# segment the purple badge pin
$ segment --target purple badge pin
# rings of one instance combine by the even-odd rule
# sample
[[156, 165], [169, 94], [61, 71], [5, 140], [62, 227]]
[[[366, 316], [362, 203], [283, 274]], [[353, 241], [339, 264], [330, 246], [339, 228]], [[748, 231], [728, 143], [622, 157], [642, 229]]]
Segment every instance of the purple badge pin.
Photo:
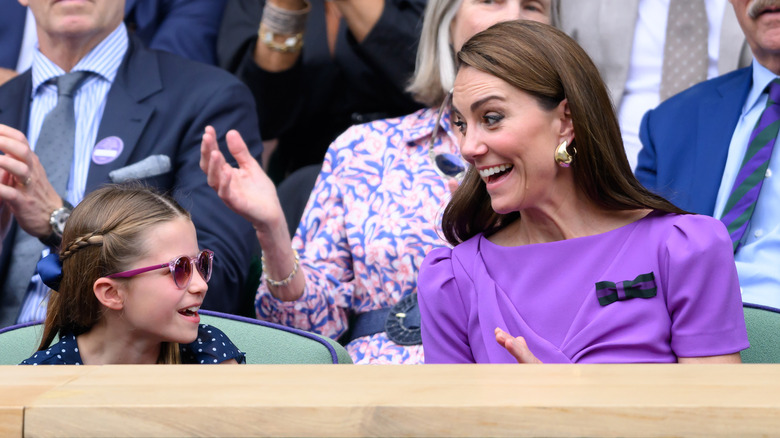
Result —
[[96, 164], [101, 165], [109, 163], [115, 160], [121, 153], [123, 149], [123, 140], [115, 136], [111, 136], [103, 139], [96, 144], [92, 153], [92, 161]]

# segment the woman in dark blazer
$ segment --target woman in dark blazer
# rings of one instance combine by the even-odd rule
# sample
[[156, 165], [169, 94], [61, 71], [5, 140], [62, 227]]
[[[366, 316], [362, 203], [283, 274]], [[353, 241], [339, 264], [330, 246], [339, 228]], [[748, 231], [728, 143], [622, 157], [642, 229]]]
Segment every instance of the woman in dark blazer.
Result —
[[[294, 170], [307, 165], [321, 163], [328, 145], [350, 125], [409, 113], [421, 107], [404, 90], [414, 70], [420, 23], [426, 0], [346, 0], [332, 1], [272, 0], [271, 5], [302, 18], [303, 31], [290, 35], [275, 34], [261, 26], [266, 5], [264, 0], [229, 0], [218, 40], [218, 55], [221, 66], [234, 73], [251, 88], [257, 103], [261, 132], [265, 140], [278, 139], [278, 145], [267, 167], [270, 176], [277, 182]], [[257, 42], [262, 32], [272, 43]], [[288, 39], [291, 47], [281, 47]]]

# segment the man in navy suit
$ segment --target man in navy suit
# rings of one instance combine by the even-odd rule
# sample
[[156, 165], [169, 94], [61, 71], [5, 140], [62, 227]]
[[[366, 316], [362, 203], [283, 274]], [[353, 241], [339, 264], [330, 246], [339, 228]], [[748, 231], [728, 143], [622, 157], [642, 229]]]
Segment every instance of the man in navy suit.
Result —
[[[164, 53], [145, 49], [137, 38], [129, 36], [123, 21], [125, 3], [121, 0], [93, 0], [89, 2], [64, 2], [53, 0], [22, 0], [35, 14], [39, 41], [31, 69], [0, 87], [0, 161], [0, 219], [13, 217], [0, 256], [0, 285], [4, 285], [13, 251], [14, 233], [27, 233], [49, 243], [55, 230], [51, 217], [69, 202], [75, 205], [86, 193], [111, 180], [109, 173], [155, 155], [166, 155], [171, 161], [170, 171], [141, 173], [142, 181], [165, 191], [171, 191], [180, 203], [191, 211], [201, 247], [213, 250], [216, 255], [213, 274], [204, 307], [234, 313], [246, 313], [243, 304], [252, 300], [241, 297], [256, 239], [251, 225], [228, 209], [209, 186], [199, 167], [201, 137], [207, 124], [215, 127], [225, 152], [224, 136], [229, 127], [249, 135], [252, 155], [259, 157], [262, 151], [254, 102], [248, 89], [231, 75], [219, 69]], [[43, 119], [57, 101], [57, 88], [51, 81], [58, 75], [74, 71], [89, 71], [88, 77], [74, 95], [76, 122], [76, 141], [66, 199], [62, 199], [50, 183], [34, 150]], [[29, 290], [0, 290], [0, 327], [19, 321], [19, 310], [30, 298], [35, 281], [33, 276]]]
[[[644, 115], [640, 131], [643, 148], [640, 152], [636, 176], [645, 186], [664, 196], [680, 208], [696, 213], [721, 217], [749, 143], [750, 136], [766, 104], [768, 97], [767, 85], [780, 75], [780, 1], [730, 0], [754, 57], [751, 66], [697, 85], [671, 98]], [[735, 256], [744, 302], [780, 308], [780, 146], [774, 146], [756, 206]]]

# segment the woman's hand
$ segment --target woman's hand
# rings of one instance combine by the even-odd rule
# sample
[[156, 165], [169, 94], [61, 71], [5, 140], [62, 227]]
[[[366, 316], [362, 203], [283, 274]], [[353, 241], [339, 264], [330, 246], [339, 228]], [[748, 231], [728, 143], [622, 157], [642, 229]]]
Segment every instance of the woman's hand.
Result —
[[519, 363], [532, 363], [539, 364], [543, 363], [535, 357], [530, 351], [524, 338], [519, 336], [517, 337], [513, 337], [498, 327], [495, 330], [496, 341], [514, 356]]
[[[259, 163], [250, 153], [245, 143], [237, 131], [231, 130], [226, 135], [228, 150], [236, 160], [239, 167], [235, 168], [228, 164], [218, 146], [216, 134], [213, 127], [207, 125], [202, 139], [200, 167], [207, 175], [208, 185], [213, 188], [227, 206], [253, 224], [265, 259], [264, 274], [273, 279], [285, 279], [295, 268], [295, 260], [287, 225], [274, 184], [262, 169]], [[285, 286], [274, 287], [271, 292], [276, 298], [286, 301], [293, 301], [299, 299], [305, 287], [304, 275], [298, 274]]]
[[274, 184], [263, 170], [258, 162], [250, 153], [240, 134], [233, 129], [226, 134], [226, 141], [230, 152], [237, 162], [239, 167], [235, 168], [228, 164], [218, 146], [216, 132], [212, 126], [207, 126], [202, 137], [200, 167], [206, 173], [209, 186], [213, 188], [226, 205], [254, 225], [256, 229], [277, 227], [284, 218]]

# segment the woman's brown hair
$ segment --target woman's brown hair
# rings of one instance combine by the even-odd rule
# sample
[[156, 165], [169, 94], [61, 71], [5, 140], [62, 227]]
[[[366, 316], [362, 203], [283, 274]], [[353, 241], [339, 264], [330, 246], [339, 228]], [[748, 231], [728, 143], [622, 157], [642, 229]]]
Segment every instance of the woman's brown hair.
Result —
[[[510, 21], [496, 24], [474, 36], [466, 42], [458, 54], [459, 68], [471, 67], [494, 76], [533, 96], [543, 108], [551, 110], [567, 98], [574, 129], [574, 140], [568, 149], [576, 148], [576, 157], [571, 166], [575, 183], [580, 191], [595, 205], [609, 210], [654, 209], [666, 212], [686, 213], [661, 197], [644, 188], [633, 175], [626, 157], [615, 112], [600, 74], [584, 50], [572, 39], [554, 27], [531, 21]], [[443, 213], [442, 228], [445, 239], [455, 246], [481, 232], [492, 233], [518, 218], [520, 213], [498, 214], [492, 209], [490, 197], [483, 182], [472, 166]]]
[[[108, 185], [91, 192], [75, 207], [67, 222], [63, 235], [60, 257], [62, 264], [62, 279], [58, 290], [50, 293], [43, 335], [39, 350], [47, 350], [56, 335], [68, 333], [78, 336], [90, 330], [101, 319], [104, 308], [94, 294], [93, 285], [98, 278], [128, 269], [131, 263], [144, 255], [143, 234], [150, 226], [180, 218], [190, 219], [190, 214], [171, 197], [160, 193], [154, 189], [136, 184], [126, 185]], [[180, 363], [178, 343], [163, 343], [158, 363]]]

